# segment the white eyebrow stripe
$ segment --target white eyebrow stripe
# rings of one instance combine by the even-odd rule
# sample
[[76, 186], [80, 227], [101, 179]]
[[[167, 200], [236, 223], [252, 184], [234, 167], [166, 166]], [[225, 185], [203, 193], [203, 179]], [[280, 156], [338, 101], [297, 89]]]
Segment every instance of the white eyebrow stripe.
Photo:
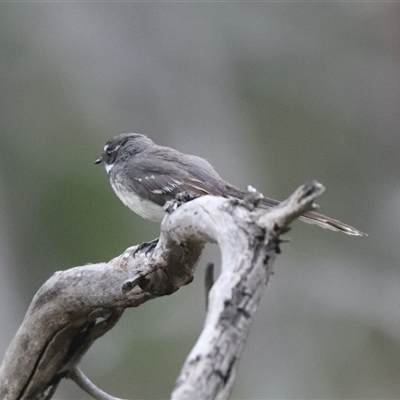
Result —
[[109, 147], [111, 146], [106, 144], [103, 149], [105, 153], [106, 152], [114, 152], [118, 150], [121, 146], [122, 145], [118, 145], [113, 149]]

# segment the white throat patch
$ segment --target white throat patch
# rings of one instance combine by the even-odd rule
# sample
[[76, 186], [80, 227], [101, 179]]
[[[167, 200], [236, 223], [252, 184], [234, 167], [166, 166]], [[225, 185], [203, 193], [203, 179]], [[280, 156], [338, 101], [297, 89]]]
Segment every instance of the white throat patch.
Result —
[[114, 166], [116, 164], [105, 164], [105, 168], [107, 173], [109, 174], [111, 170]]

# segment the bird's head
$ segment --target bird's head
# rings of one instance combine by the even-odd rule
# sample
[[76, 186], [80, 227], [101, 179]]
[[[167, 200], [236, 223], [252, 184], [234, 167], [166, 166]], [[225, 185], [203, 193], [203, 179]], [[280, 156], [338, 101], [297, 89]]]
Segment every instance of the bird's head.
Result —
[[139, 153], [145, 150], [154, 144], [153, 141], [144, 135], [135, 133], [123, 133], [125, 134], [120, 134], [114, 137], [107, 142], [104, 147], [101, 155], [95, 162], [95, 164], [104, 164], [104, 165], [108, 174], [115, 164], [128, 159], [134, 155]]

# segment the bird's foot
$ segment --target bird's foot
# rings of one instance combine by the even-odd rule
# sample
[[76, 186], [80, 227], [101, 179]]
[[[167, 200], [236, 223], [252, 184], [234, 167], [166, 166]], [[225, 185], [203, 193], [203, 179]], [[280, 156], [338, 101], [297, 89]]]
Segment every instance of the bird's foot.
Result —
[[133, 252], [132, 256], [135, 257], [138, 252], [142, 252], [146, 248], [145, 255], [146, 256], [155, 249], [158, 243], [159, 239], [160, 238], [157, 238], [149, 242], [145, 242], [137, 246], [137, 247]]

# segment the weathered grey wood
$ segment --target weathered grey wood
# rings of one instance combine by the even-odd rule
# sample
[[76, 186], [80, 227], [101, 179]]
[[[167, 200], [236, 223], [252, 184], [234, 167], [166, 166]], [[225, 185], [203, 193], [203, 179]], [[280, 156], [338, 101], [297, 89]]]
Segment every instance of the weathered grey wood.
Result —
[[173, 399], [214, 398], [226, 398], [231, 390], [238, 361], [248, 335], [250, 323], [271, 272], [273, 259], [279, 250], [279, 234], [285, 230], [288, 223], [310, 207], [313, 199], [323, 191], [321, 184], [313, 183], [300, 187], [289, 200], [267, 213], [253, 207], [257, 200], [257, 194], [250, 194], [244, 202], [216, 197], [205, 196], [182, 205], [175, 202], [169, 208], [169, 212], [162, 224], [160, 240], [154, 252], [148, 256], [143, 253], [132, 256], [135, 247], [128, 249], [121, 255], [107, 263], [91, 264], [56, 273], [42, 286], [33, 299], [22, 324], [10, 345], [0, 368], [0, 398], [6, 400], [51, 398], [60, 380], [76, 369], [77, 364], [94, 341], [108, 331], [117, 323], [125, 308], [138, 306], [154, 297], [171, 294], [193, 279], [193, 273], [206, 242], [217, 242], [221, 248], [222, 258], [222, 272], [210, 292], [209, 306], [204, 329], [183, 368], [172, 397]]
[[[167, 233], [162, 233], [159, 247], [152, 256], [146, 257], [143, 252], [131, 257], [135, 247], [128, 249], [121, 255], [108, 262], [77, 267], [55, 273], [39, 290], [32, 301], [23, 322], [10, 345], [0, 368], [0, 399], [5, 400], [28, 399], [43, 399], [45, 394], [74, 368], [93, 342], [112, 328], [127, 307], [137, 307], [151, 298], [173, 293], [181, 286], [192, 282], [194, 269], [200, 257], [204, 244], [198, 241], [192, 243], [189, 239], [183, 243], [172, 242]], [[125, 282], [137, 278], [137, 286], [127, 294], [123, 293], [122, 288]]]
[[286, 231], [288, 223], [303, 213], [307, 208], [311, 207], [313, 199], [324, 191], [323, 185], [314, 182], [302, 186], [286, 201], [268, 213], [260, 214], [258, 210], [245, 214], [241, 208], [232, 209], [225, 213], [209, 213], [213, 220], [212, 226], [206, 227], [211, 239], [219, 244], [222, 255], [221, 274], [211, 289], [208, 302], [208, 310], [203, 330], [197, 342], [188, 357], [177, 380], [172, 396], [172, 400], [213, 399], [227, 399], [233, 386], [237, 365], [248, 336], [252, 320], [272, 272], [272, 266], [276, 254], [280, 252], [280, 233]]

